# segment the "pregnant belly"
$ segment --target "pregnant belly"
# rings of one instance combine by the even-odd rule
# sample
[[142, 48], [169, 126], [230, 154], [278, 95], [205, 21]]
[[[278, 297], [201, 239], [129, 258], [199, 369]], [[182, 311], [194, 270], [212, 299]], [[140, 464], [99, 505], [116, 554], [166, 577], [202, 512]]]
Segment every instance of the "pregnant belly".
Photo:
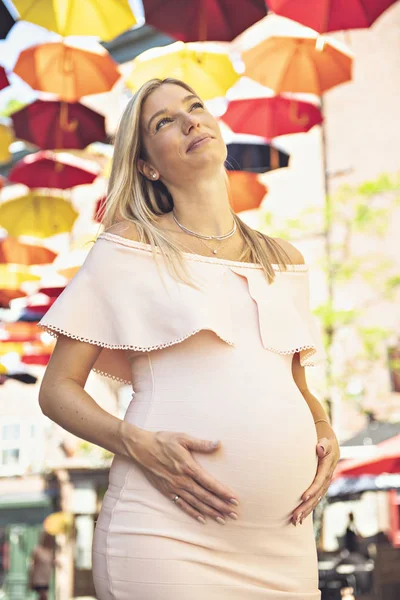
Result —
[[155, 393], [143, 390], [136, 394], [127, 411], [125, 419], [138, 426], [151, 431], [164, 430], [182, 432], [203, 439], [221, 441], [220, 448], [211, 454], [193, 452], [194, 459], [209, 473], [218, 480], [228, 485], [235, 491], [240, 502], [241, 518], [247, 519], [249, 523], [255, 525], [266, 520], [281, 525], [300, 502], [300, 496], [312, 482], [315, 476], [317, 465], [316, 449], [317, 437], [312, 415], [307, 404], [293, 381], [286, 379], [278, 381], [273, 382], [237, 382], [233, 385], [212, 385], [185, 389], [180, 386], [163, 387], [157, 384]]

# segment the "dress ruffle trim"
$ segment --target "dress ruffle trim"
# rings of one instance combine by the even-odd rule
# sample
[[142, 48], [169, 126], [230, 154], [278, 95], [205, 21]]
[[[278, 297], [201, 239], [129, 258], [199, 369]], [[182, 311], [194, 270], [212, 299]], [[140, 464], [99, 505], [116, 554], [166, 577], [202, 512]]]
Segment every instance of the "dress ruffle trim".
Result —
[[147, 245], [110, 243], [110, 238], [98, 240], [87, 256], [85, 263], [38, 324], [45, 331], [55, 337], [62, 335], [103, 348], [91, 370], [123, 383], [131, 384], [131, 366], [127, 351], [148, 352], [163, 349], [182, 342], [203, 330], [211, 331], [221, 340], [231, 346], [235, 346], [235, 324], [231, 313], [230, 278], [236, 275], [246, 279], [249, 293], [257, 306], [260, 336], [264, 349], [284, 356], [299, 352], [302, 366], [312, 366], [321, 362], [326, 358], [319, 332], [309, 306], [308, 273], [306, 265], [294, 265], [301, 268], [277, 272], [274, 282], [269, 284], [261, 269], [232, 261], [222, 261], [211, 268], [208, 261], [196, 260], [191, 263], [192, 272], [201, 283], [199, 290], [177, 281], [164, 270], [162, 281], [153, 256]]

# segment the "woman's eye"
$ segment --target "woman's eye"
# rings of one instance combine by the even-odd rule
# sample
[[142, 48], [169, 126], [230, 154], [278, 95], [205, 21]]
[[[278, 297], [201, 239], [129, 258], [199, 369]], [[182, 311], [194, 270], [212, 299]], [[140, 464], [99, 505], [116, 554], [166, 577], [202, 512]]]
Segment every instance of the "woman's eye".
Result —
[[196, 107], [197, 108], [204, 108], [204, 105], [200, 102], [195, 102], [193, 105], [192, 103], [191, 110]]
[[159, 121], [156, 126], [156, 132], [165, 122], [169, 122], [173, 120], [172, 119], [168, 117], [165, 117]]

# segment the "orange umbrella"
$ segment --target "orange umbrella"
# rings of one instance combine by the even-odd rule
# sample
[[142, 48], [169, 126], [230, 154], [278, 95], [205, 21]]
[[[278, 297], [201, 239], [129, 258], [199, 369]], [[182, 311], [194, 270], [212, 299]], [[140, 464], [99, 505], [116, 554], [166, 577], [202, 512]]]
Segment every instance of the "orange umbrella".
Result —
[[43, 333], [36, 323], [14, 322], [5, 323], [5, 322], [1, 323], [0, 334], [0, 338], [2, 342], [4, 341], [13, 342], [40, 341]]
[[250, 210], [258, 208], [263, 200], [268, 191], [267, 187], [260, 182], [256, 173], [241, 171], [228, 171], [228, 174], [230, 186], [229, 190], [231, 206], [236, 213], [247, 210]]
[[95, 94], [109, 91], [120, 77], [116, 62], [111, 57], [106, 50], [99, 45], [97, 51], [90, 51], [79, 48], [65, 42], [51, 42], [30, 47], [22, 51], [14, 68], [14, 72], [22, 78], [35, 90], [57, 94], [61, 100], [68, 102], [76, 102], [84, 95]]
[[320, 96], [327, 90], [352, 78], [352, 56], [338, 41], [322, 36], [318, 37], [317, 33], [308, 30], [297, 35], [271, 35], [256, 45], [243, 53], [243, 59], [245, 66], [245, 75], [273, 90], [278, 94], [285, 92], [300, 93], [311, 93]]
[[0, 241], [0, 263], [11, 263], [23, 265], [48, 264], [53, 262], [57, 255], [57, 254], [42, 246], [21, 243], [16, 239], [10, 236]]

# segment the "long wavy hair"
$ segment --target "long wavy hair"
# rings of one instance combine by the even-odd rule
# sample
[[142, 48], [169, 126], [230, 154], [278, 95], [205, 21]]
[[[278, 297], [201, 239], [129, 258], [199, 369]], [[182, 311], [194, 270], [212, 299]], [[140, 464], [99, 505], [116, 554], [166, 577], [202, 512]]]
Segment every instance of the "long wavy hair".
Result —
[[[153, 256], [157, 256], [156, 246], [165, 260], [170, 273], [179, 280], [189, 284], [193, 283], [186, 267], [183, 253], [179, 246], [171, 239], [155, 224], [157, 217], [171, 211], [174, 205], [172, 196], [164, 183], [159, 180], [153, 181], [148, 179], [139, 171], [138, 164], [139, 159], [147, 159], [140, 126], [142, 108], [147, 98], [163, 84], [172, 84], [180, 86], [191, 93], [197, 95], [195, 91], [183, 81], [172, 78], [152, 79], [142, 85], [128, 103], [121, 117], [114, 141], [114, 151], [105, 207], [101, 220], [105, 231], [119, 221], [129, 221], [135, 224], [141, 242], [151, 245]], [[286, 270], [286, 265], [292, 262], [287, 254], [275, 240], [253, 229], [243, 222], [232, 210], [233, 217], [245, 242], [245, 247], [238, 260], [260, 264], [269, 282], [274, 280], [275, 274], [272, 264], [278, 264], [281, 270]], [[229, 195], [229, 180], [226, 172], [226, 180]]]

